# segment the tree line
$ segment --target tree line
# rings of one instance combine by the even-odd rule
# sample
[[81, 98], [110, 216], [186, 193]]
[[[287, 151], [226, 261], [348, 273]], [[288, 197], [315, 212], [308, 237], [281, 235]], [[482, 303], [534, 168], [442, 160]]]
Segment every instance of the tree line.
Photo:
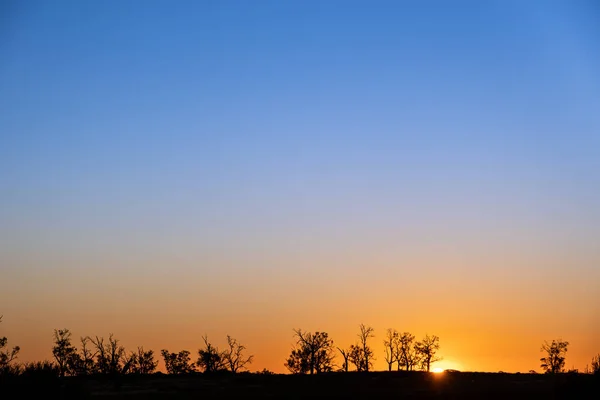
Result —
[[[357, 335], [358, 339], [355, 343], [346, 348], [336, 347], [326, 332], [306, 332], [299, 329], [293, 330], [296, 343], [284, 365], [291, 373], [306, 373], [310, 374], [335, 371], [335, 363], [336, 349], [343, 361], [337, 370], [348, 372], [352, 366], [355, 371], [362, 372], [368, 372], [372, 369], [375, 358], [374, 352], [368, 341], [376, 336], [372, 327], [361, 324]], [[408, 332], [400, 333], [396, 330], [389, 328], [384, 339], [385, 357], [389, 372], [393, 369], [411, 371], [417, 369], [429, 372], [432, 364], [443, 359], [436, 355], [440, 347], [438, 335], [426, 335], [421, 341], [415, 342], [415, 336]]]
[[[25, 375], [32, 372], [47, 372], [62, 377], [66, 376], [148, 374], [156, 372], [158, 362], [153, 351], [139, 347], [129, 353], [111, 333], [108, 338], [87, 336], [79, 338], [79, 349], [73, 344], [72, 333], [67, 329], [54, 330], [52, 351], [53, 361], [42, 361], [20, 364], [15, 362], [20, 350], [19, 346], [9, 347], [7, 337], [0, 337], [0, 376]], [[337, 347], [326, 332], [312, 332], [293, 329], [294, 344], [284, 365], [292, 374], [315, 374], [338, 371], [343, 372], [355, 371], [368, 372], [373, 370], [373, 363], [376, 358], [371, 345], [375, 335], [372, 327], [360, 323], [356, 342], [346, 347]], [[166, 349], [160, 351], [167, 373], [174, 375], [194, 373], [212, 373], [224, 371], [235, 373], [247, 370], [255, 355], [248, 355], [246, 346], [227, 334], [227, 346], [223, 351], [212, 344], [205, 334], [202, 346], [197, 352], [197, 357], [194, 361], [189, 350], [171, 352]], [[415, 341], [415, 335], [389, 328], [383, 338], [385, 360], [389, 371], [396, 370], [412, 371], [417, 370], [429, 372], [435, 362], [442, 360], [437, 354], [440, 348], [439, 336], [426, 334], [421, 341]], [[569, 343], [560, 339], [543, 343], [541, 350], [545, 355], [540, 360], [542, 370], [552, 374], [565, 372], [566, 355]], [[600, 354], [597, 354], [583, 372], [600, 374]], [[261, 373], [271, 373], [265, 369]]]
[[[45, 361], [21, 364], [14, 363], [21, 347], [9, 348], [7, 337], [0, 338], [0, 375], [18, 375], [32, 371], [44, 370], [55, 373], [60, 377], [69, 376], [103, 375], [148, 374], [156, 372], [158, 363], [153, 350], [146, 350], [140, 346], [136, 350], [127, 352], [118, 339], [111, 333], [108, 338], [87, 336], [79, 338], [79, 349], [73, 344], [72, 333], [67, 329], [55, 329], [53, 334], [52, 361]], [[207, 336], [203, 337], [204, 346], [198, 350], [197, 359], [192, 361], [190, 351], [184, 350], [174, 353], [170, 352], [166, 349], [162, 349], [160, 353], [162, 357], [168, 374], [185, 374], [195, 372], [210, 373], [220, 371], [227, 371], [234, 373], [244, 370], [248, 364], [252, 363], [254, 356], [245, 354], [247, 348], [231, 336], [227, 335], [227, 348], [221, 351], [209, 341]]]

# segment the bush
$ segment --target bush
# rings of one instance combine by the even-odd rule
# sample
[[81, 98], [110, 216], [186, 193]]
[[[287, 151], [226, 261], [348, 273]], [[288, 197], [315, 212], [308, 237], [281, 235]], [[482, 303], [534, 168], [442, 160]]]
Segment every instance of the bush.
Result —
[[258, 371], [257, 374], [266, 375], [274, 375], [274, 372], [271, 371], [265, 368], [261, 371]]
[[25, 378], [29, 379], [42, 380], [48, 380], [57, 379], [59, 376], [59, 369], [57, 365], [51, 362], [46, 360], [47, 361], [41, 361], [35, 362], [25, 363], [22, 368], [21, 375]]

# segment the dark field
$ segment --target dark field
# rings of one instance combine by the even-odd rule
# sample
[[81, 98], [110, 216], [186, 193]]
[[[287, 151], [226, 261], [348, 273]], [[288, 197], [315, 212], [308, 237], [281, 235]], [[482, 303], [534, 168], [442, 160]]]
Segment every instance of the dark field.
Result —
[[392, 399], [396, 398], [417, 399], [571, 399], [579, 398], [596, 399], [600, 397], [600, 377], [582, 374], [561, 374], [556, 376], [536, 374], [478, 373], [454, 373], [431, 374], [419, 372], [384, 372], [354, 373], [350, 372], [315, 375], [268, 375], [244, 373], [236, 375], [225, 374], [213, 375], [170, 376], [159, 374], [144, 376], [126, 376], [115, 379], [101, 378], [66, 378], [62, 381], [41, 379], [1, 382], [0, 399], [19, 399], [32, 394], [34, 398], [81, 399], [210, 399], [231, 398], [271, 398], [296, 399], [329, 398]]

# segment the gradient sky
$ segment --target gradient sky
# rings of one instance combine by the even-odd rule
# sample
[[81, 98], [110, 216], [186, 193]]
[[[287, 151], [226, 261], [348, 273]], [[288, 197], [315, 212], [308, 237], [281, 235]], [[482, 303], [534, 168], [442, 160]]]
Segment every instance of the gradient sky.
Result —
[[251, 369], [284, 372], [294, 328], [328, 331], [338, 346], [352, 345], [361, 322], [375, 327], [376, 369], [385, 369], [382, 340], [386, 328], [441, 336], [441, 367], [483, 371], [538, 371], [542, 341], [562, 338], [571, 342], [566, 366], [583, 369], [600, 348], [600, 154], [600, 8], [595, 0], [533, 1], [21, 1], [0, 1], [0, 314], [5, 314], [0, 333], [22, 349], [20, 361], [51, 358], [53, 328], [70, 328], [75, 336], [115, 334], [126, 347], [198, 351], [203, 333], [222, 347], [227, 333], [239, 339], [256, 357]]

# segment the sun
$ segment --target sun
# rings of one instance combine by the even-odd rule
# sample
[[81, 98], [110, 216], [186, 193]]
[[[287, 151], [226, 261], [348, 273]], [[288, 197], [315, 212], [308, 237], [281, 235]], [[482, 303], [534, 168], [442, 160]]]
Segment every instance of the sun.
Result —
[[435, 364], [435, 368], [432, 368], [432, 372], [437, 373], [441, 373], [447, 371], [459, 371], [463, 370], [463, 365], [459, 362], [455, 360], [451, 359], [443, 359], [445, 360], [440, 360], [440, 362]]

